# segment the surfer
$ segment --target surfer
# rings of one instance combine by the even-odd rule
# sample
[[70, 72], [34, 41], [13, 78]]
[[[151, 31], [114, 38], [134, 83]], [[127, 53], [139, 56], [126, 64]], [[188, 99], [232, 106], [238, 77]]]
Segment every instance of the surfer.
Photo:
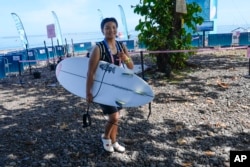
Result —
[[[106, 18], [102, 20], [101, 25], [101, 30], [104, 36], [104, 40], [96, 44], [90, 53], [90, 57], [86, 85], [86, 98], [88, 103], [91, 103], [93, 100], [92, 88], [95, 74], [98, 64], [100, 60], [108, 62], [114, 64], [118, 66], [122, 66], [126, 65], [128, 69], [133, 69], [134, 65], [132, 60], [130, 57], [126, 46], [116, 40], [118, 24], [116, 19], [112, 17], [113, 18]], [[101, 141], [102, 139], [104, 149], [109, 152], [115, 152], [113, 151], [124, 152], [126, 147], [120, 145], [117, 141], [118, 125], [120, 114], [121, 107], [110, 106], [106, 105], [100, 104], [103, 114], [108, 115], [108, 121], [105, 127], [104, 134], [101, 135]], [[109, 94], [107, 94], [108, 99]]]

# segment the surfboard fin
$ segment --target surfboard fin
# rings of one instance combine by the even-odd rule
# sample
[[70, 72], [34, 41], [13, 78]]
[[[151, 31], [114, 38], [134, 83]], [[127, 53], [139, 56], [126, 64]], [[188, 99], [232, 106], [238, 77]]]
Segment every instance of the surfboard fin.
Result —
[[137, 90], [137, 91], [134, 92], [141, 95], [147, 95], [147, 93]]
[[133, 77], [133, 74], [131, 73], [122, 73], [123, 76], [126, 76]]
[[118, 100], [116, 100], [115, 102], [118, 106], [122, 107], [125, 103], [126, 104], [125, 102]]

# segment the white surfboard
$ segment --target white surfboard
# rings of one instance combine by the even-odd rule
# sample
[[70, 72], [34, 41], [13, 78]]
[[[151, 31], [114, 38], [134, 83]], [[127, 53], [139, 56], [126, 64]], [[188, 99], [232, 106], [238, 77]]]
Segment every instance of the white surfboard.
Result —
[[[144, 80], [139, 77], [131, 70], [125, 69], [109, 63], [102, 61], [100, 61], [97, 68], [96, 74], [92, 91], [94, 97], [93, 101], [97, 103], [109, 105], [113, 106], [132, 107], [137, 107], [148, 103], [152, 101], [154, 97], [154, 94], [151, 88]], [[67, 90], [72, 93], [83, 98], [86, 98], [86, 78], [88, 67], [89, 58], [85, 57], [73, 57], [65, 59], [58, 64], [56, 70], [56, 75], [57, 79], [62, 86]]]
[[[133, 72], [136, 74], [138, 74], [142, 73], [142, 65], [140, 64], [134, 64]], [[148, 69], [149, 67], [149, 65], [148, 67], [145, 63], [144, 66], [144, 71]]]

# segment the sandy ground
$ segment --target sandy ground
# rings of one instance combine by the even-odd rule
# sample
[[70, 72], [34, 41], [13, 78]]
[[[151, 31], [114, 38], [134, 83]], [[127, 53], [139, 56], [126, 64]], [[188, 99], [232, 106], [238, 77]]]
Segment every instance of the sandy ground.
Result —
[[229, 156], [230, 150], [250, 150], [250, 79], [245, 77], [248, 73], [248, 60], [245, 56], [245, 52], [237, 51], [226, 52], [222, 51], [215, 54], [199, 54], [190, 58], [189, 62], [194, 65], [191, 69], [185, 70], [180, 74], [174, 74], [171, 80], [167, 79], [160, 73], [151, 70], [146, 73], [148, 81], [155, 93], [155, 97], [151, 104], [152, 113], [148, 121], [147, 117], [149, 112], [148, 105], [136, 108], [129, 108], [124, 111], [121, 119], [119, 135], [119, 142], [126, 147], [126, 153], [118, 153], [108, 154], [104, 152], [100, 140], [100, 135], [106, 122], [98, 105], [90, 105], [92, 124], [89, 128], [82, 128], [82, 115], [86, 108], [86, 101], [75, 96], [66, 91], [56, 80], [54, 72], [48, 67], [40, 69], [42, 75], [40, 79], [34, 79], [33, 75], [29, 75], [29, 70], [21, 77], [11, 77], [0, 81], [0, 166], [66, 166], [168, 166], [229, 166]]

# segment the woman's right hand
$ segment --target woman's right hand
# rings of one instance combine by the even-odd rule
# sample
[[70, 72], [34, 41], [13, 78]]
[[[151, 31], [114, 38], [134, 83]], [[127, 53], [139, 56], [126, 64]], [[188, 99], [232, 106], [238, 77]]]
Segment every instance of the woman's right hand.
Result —
[[93, 101], [93, 97], [92, 93], [88, 93], [86, 96], [86, 99], [88, 103], [91, 103]]

